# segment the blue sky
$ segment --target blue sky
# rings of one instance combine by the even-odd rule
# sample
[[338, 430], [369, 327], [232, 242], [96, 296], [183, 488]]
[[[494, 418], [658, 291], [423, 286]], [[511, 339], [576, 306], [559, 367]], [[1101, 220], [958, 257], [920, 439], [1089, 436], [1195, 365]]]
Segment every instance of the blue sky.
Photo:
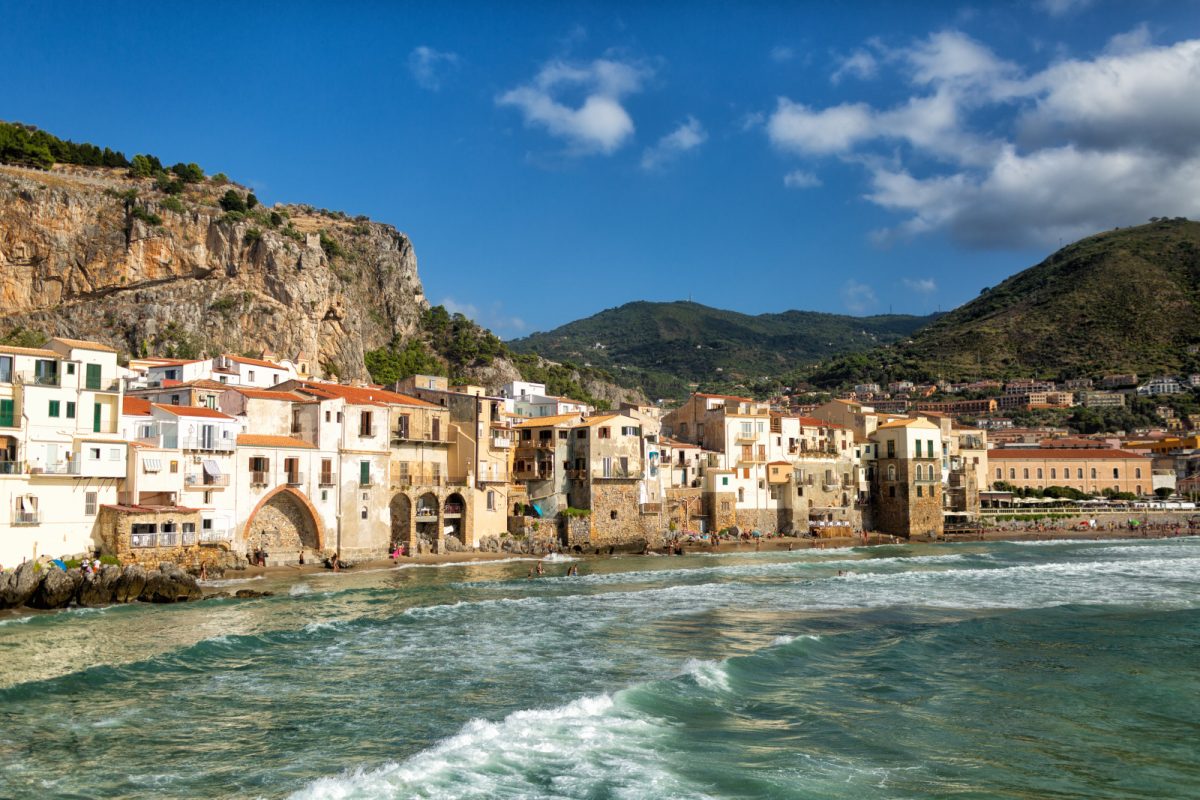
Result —
[[65, 137], [199, 164], [253, 186], [264, 201], [303, 202], [389, 222], [412, 236], [428, 298], [469, 314], [507, 338], [554, 326], [629, 301], [686, 299], [751, 313], [804, 309], [848, 313], [925, 312], [952, 308], [1080, 235], [1161, 215], [1200, 215], [1200, 2], [1034, 0], [1024, 3], [428, 3], [17, 3], [0, 1], [5, 78], [0, 84], [0, 119], [26, 121]]

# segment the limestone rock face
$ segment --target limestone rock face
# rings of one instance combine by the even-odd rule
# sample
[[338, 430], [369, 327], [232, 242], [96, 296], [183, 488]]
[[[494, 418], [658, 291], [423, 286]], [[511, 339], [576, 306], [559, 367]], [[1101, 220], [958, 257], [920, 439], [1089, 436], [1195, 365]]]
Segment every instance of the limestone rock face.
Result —
[[[417, 332], [421, 313], [427, 308], [410, 239], [391, 226], [298, 206], [259, 209], [241, 220], [225, 214], [214, 199], [227, 187], [195, 186], [182, 195], [183, 213], [148, 180], [130, 180], [121, 172], [58, 167], [49, 173], [0, 165], [0, 334], [19, 328], [104, 342], [126, 353], [141, 355], [271, 352], [280, 358], [295, 359], [302, 353], [313, 374], [365, 379], [364, 352]], [[271, 225], [273, 209], [281, 221]]]
[[14, 608], [24, 605], [38, 588], [41, 576], [40, 572], [36, 570], [34, 562], [26, 562], [12, 572], [0, 577], [0, 607], [7, 608]]
[[114, 601], [124, 603], [136, 601], [141, 595], [146, 585], [148, 575], [145, 569], [138, 564], [125, 566], [119, 579], [115, 582], [114, 591]]
[[66, 572], [56, 568], [49, 568], [35, 591], [26, 604], [33, 608], [44, 609], [53, 609], [65, 607], [75, 594], [78, 574], [74, 578]]
[[163, 563], [166, 569], [154, 570], [147, 573], [144, 587], [139, 597], [143, 602], [164, 603], [173, 603], [199, 599], [202, 593], [195, 579], [172, 564]]

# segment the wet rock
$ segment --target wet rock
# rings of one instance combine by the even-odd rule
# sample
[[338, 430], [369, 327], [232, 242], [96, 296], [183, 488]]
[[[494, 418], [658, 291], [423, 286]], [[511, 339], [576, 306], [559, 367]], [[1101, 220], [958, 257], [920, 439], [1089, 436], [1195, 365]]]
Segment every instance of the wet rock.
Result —
[[219, 591], [214, 593], [208, 594], [200, 598], [201, 601], [206, 601], [210, 600], [223, 599], [231, 597], [231, 593], [224, 591]]
[[447, 535], [443, 541], [443, 545], [446, 552], [460, 552], [464, 550], [463, 542], [457, 536], [451, 535]]
[[63, 608], [69, 605], [76, 592], [77, 584], [71, 575], [56, 568], [51, 568], [46, 570], [42, 579], [31, 597], [27, 600], [26, 605], [39, 609], [54, 609]]
[[[76, 601], [82, 607], [94, 607], [107, 605], [113, 602], [116, 580], [120, 574], [120, 570], [114, 567], [108, 567], [98, 575], [86, 576], [77, 584]], [[104, 580], [106, 572], [109, 577], [108, 581]]]
[[270, 591], [260, 591], [249, 589], [240, 589], [235, 592], [234, 596], [235, 598], [246, 599], [269, 597], [274, 596], [275, 593]]
[[133, 564], [125, 567], [116, 583], [114, 590], [114, 602], [125, 603], [136, 601], [142, 593], [145, 587], [147, 579], [147, 571], [139, 565]]
[[198, 599], [202, 593], [195, 579], [181, 570], [177, 565], [165, 563], [161, 566], [167, 568], [149, 572], [143, 589], [139, 596], [142, 601], [157, 603], [168, 603], [183, 602]]
[[0, 608], [14, 608], [25, 604], [32, 596], [37, 589], [41, 581], [41, 573], [36, 567], [35, 562], [25, 562], [12, 572], [4, 575], [0, 580]]

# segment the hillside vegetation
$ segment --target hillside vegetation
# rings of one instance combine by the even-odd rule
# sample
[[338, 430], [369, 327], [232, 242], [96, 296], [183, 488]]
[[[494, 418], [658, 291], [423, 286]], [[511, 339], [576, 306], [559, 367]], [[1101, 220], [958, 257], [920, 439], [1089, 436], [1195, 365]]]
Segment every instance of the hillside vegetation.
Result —
[[857, 317], [799, 311], [753, 316], [683, 301], [666, 303], [632, 302], [565, 325], [549, 332], [534, 334], [508, 343], [517, 353], [534, 353], [555, 360], [588, 364], [611, 372], [620, 382], [641, 387], [651, 397], [680, 397], [696, 385], [706, 388], [752, 383], [764, 378], [773, 379], [832, 355], [866, 350], [903, 339], [935, 318], [900, 315]]
[[1132, 371], [1144, 376], [1195, 368], [1195, 358], [1187, 349], [1200, 342], [1200, 222], [1162, 218], [1148, 224], [1101, 233], [1064, 247], [1039, 264], [1015, 275], [944, 316], [914, 336], [911, 341], [829, 361], [808, 376], [816, 385], [833, 386], [862, 379], [889, 380], [898, 378], [955, 380], [1016, 377], [1071, 378]]

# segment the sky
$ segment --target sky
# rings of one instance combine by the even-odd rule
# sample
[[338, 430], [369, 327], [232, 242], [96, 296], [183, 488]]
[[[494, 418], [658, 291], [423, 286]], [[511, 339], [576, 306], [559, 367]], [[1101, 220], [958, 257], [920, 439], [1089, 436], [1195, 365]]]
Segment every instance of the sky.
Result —
[[202, 165], [252, 187], [264, 202], [306, 203], [390, 223], [411, 237], [429, 301], [466, 313], [506, 339], [544, 330], [633, 300], [688, 300], [752, 314], [797, 309], [859, 314], [947, 311], [1079, 237], [1159, 216], [1200, 217], [1200, 1], [1029, 0], [1025, 2], [481, 3], [84, 3], [0, 2], [0, 119], [31, 123], [65, 138]]

